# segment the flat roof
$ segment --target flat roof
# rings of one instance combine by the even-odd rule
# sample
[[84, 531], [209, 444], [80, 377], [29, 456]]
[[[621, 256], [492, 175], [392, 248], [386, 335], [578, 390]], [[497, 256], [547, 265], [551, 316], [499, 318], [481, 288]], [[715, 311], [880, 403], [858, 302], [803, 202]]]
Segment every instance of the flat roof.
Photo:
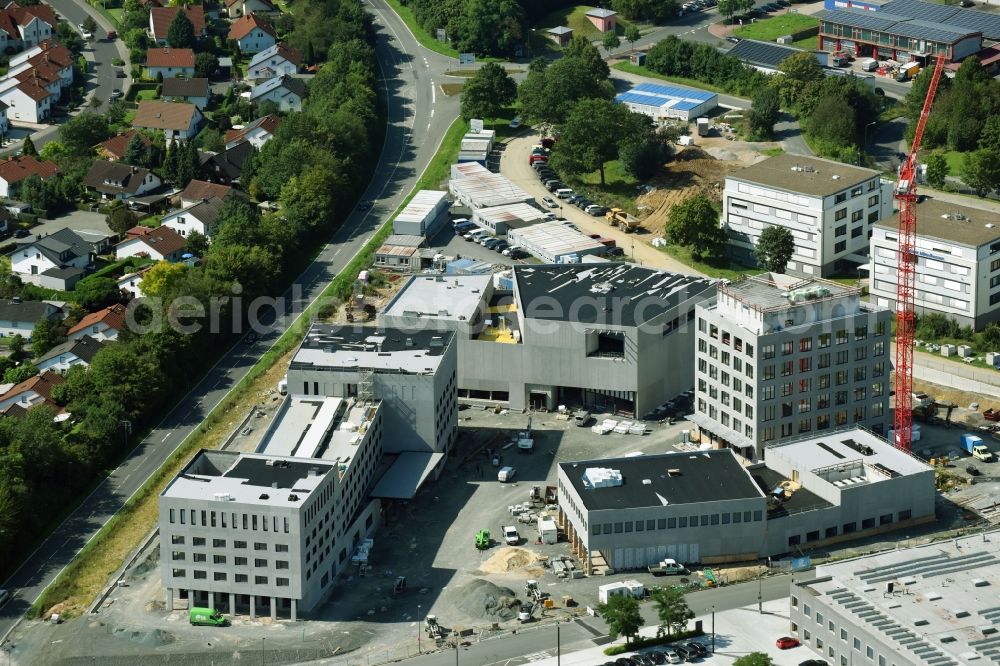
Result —
[[[916, 235], [948, 241], [976, 247], [997, 241], [1000, 237], [1000, 214], [988, 210], [961, 205], [928, 197], [916, 206], [917, 216]], [[893, 230], [898, 229], [899, 217], [898, 212], [878, 222], [877, 226]]]
[[[591, 511], [653, 507], [690, 504], [712, 501], [755, 499], [765, 496], [730, 448], [689, 453], [672, 453], [559, 463], [560, 468], [578, 493], [587, 509]], [[584, 479], [584, 473], [591, 468], [613, 469], [621, 473], [622, 482], [620, 486], [592, 488]]]
[[[767, 515], [768, 520], [776, 519], [803, 512], [834, 507], [834, 505], [804, 487], [800, 487], [785, 500], [777, 504], [769, 504]], [[769, 495], [784, 482], [790, 481], [789, 478], [764, 465], [754, 467], [749, 470], [751, 476], [763, 492]]]
[[520, 222], [531, 222], [543, 219], [546, 213], [527, 203], [523, 202], [502, 205], [479, 209], [476, 213], [477, 216], [494, 224], [499, 222], [508, 224]]
[[427, 220], [429, 216], [437, 214], [438, 207], [442, 205], [442, 200], [447, 197], [447, 192], [434, 190], [419, 190], [394, 219], [394, 220], [411, 222], [423, 222]]
[[[756, 275], [747, 275], [737, 280], [718, 285], [719, 292], [761, 311], [780, 310], [794, 307], [799, 304], [822, 298], [860, 296], [861, 288], [851, 287], [832, 281], [819, 278], [793, 276], [776, 273], [763, 273]], [[801, 300], [797, 300], [796, 293], [802, 294]]]
[[350, 465], [381, 404], [361, 405], [350, 399], [312, 396], [290, 395], [282, 409], [275, 417], [275, 424], [268, 435], [257, 448], [258, 453], [304, 459], [318, 459]]
[[374, 487], [370, 494], [373, 498], [387, 499], [408, 500], [413, 498], [421, 486], [444, 456], [444, 453], [421, 452], [402, 452], [397, 458]]
[[552, 257], [603, 250], [604, 246], [596, 240], [581, 232], [573, 229], [558, 221], [547, 221], [512, 230], [508, 235], [508, 240], [514, 243], [522, 245], [527, 251], [538, 254], [546, 254]]
[[468, 198], [473, 207], [478, 208], [495, 206], [531, 200], [532, 196], [501, 174], [489, 172], [483, 173], [479, 171], [469, 172], [459, 170], [463, 177], [453, 178], [448, 182], [450, 188], [457, 198]]
[[829, 196], [875, 178], [879, 178], [879, 173], [874, 170], [852, 166], [820, 158], [787, 154], [783, 154], [769, 158], [730, 174], [728, 178], [810, 196]]
[[218, 495], [228, 495], [232, 501], [273, 506], [301, 507], [323, 480], [323, 476], [335, 470], [334, 464], [317, 461], [229, 451], [216, 451], [202, 450], [163, 491], [162, 496], [176, 499], [213, 500]]
[[455, 335], [448, 331], [408, 331], [348, 325], [313, 324], [293, 358], [290, 365], [293, 369], [332, 368], [350, 370], [364, 368], [376, 371], [398, 372], [414, 374], [433, 373], [439, 366], [445, 350]]
[[995, 40], [1000, 39], [1000, 15], [975, 9], [962, 8], [957, 5], [945, 5], [917, 0], [894, 0], [882, 6], [882, 10], [889, 12], [894, 15], [926, 20], [946, 25], [950, 28], [966, 29], [981, 32], [986, 39]]
[[[875, 12], [861, 9], [849, 8], [830, 10], [822, 10], [814, 15], [819, 19], [829, 22], [861, 29], [949, 44], [957, 42], [967, 37], [980, 35], [984, 27], [972, 28], [958, 24], [949, 18], [946, 22], [934, 19], [930, 13], [924, 13], [914, 16], [908, 16], [896, 13], [899, 8], [893, 1]], [[916, 4], [929, 5], [921, 2]]]
[[601, 8], [595, 8], [587, 11], [586, 14], [587, 16], [591, 16], [599, 18], [608, 18], [617, 15], [617, 12], [609, 9]]
[[750, 39], [742, 39], [725, 54], [735, 57], [745, 62], [766, 67], [777, 69], [784, 60], [803, 51], [802, 49], [770, 42], [761, 41]]
[[[794, 583], [791, 591], [817, 597], [851, 619], [854, 624], [892, 646], [903, 662], [954, 666], [976, 662], [996, 663], [1000, 640], [1000, 603], [996, 594], [1000, 581], [1000, 532], [993, 531], [909, 548], [886, 550], [876, 554], [818, 566], [815, 580]], [[888, 583], [894, 583], [892, 592], [888, 592]]]
[[661, 108], [666, 108], [684, 110], [691, 110], [718, 97], [717, 94], [685, 88], [665, 86], [651, 83], [641, 83], [628, 91], [617, 95], [615, 100], [620, 103], [632, 103]]
[[[572, 321], [589, 324], [612, 323], [628, 326], [635, 326], [655, 317], [685, 301], [713, 288], [718, 283], [714, 279], [692, 276], [652, 269], [627, 263], [616, 263], [605, 265], [569, 264], [513, 267], [520, 309], [527, 318]], [[538, 307], [537, 299], [555, 299], [561, 307]]]
[[931, 469], [927, 464], [911, 455], [892, 446], [869, 431], [853, 428], [802, 439], [768, 445], [765, 451], [765, 460], [783, 459], [796, 468], [808, 469], [813, 472], [851, 465], [856, 466], [859, 462], [864, 466], [863, 480], [841, 486], [830, 478], [830, 482], [840, 487], [884, 481], [899, 476], [906, 476], [926, 472]]
[[474, 313], [483, 306], [485, 294], [493, 281], [493, 275], [416, 275], [409, 279], [382, 311], [383, 316], [412, 318], [427, 317], [435, 320], [456, 321], [472, 321]]

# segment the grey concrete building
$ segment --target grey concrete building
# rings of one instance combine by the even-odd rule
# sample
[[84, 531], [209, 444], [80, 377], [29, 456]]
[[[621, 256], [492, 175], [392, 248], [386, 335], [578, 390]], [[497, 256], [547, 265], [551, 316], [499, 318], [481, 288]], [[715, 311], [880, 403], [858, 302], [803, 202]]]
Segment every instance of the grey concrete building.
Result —
[[766, 273], [719, 286], [716, 301], [697, 306], [695, 412], [689, 417], [710, 441], [731, 446], [748, 459], [758, 459], [767, 444], [830, 429], [859, 426], [881, 434], [889, 429], [890, 310], [861, 301], [861, 290], [825, 280]]
[[577, 556], [590, 567], [619, 570], [640, 569], [668, 557], [687, 564], [747, 561], [789, 553], [800, 555], [811, 549], [934, 520], [934, 471], [925, 463], [892, 447], [868, 431], [853, 429], [769, 447], [766, 462], [745, 466], [731, 449], [708, 450], [560, 463], [558, 467], [559, 520]]
[[[988, 323], [1000, 320], [1000, 213], [928, 198], [917, 206], [917, 222], [915, 243], [916, 267], [914, 306], [918, 315], [934, 312], [950, 317], [962, 325], [980, 329]], [[882, 306], [895, 308], [897, 284], [898, 213], [876, 224], [871, 240], [869, 275], [872, 301]]]
[[894, 550], [817, 567], [815, 580], [793, 583], [790, 592], [791, 633], [836, 666], [870, 664], [880, 666], [910, 666], [914, 664], [953, 666], [980, 663], [997, 663], [1000, 646], [1000, 612], [995, 591], [1000, 584], [1000, 559], [997, 546], [1000, 532], [995, 531], [916, 547]]
[[769, 226], [779, 226], [790, 230], [795, 242], [794, 254], [787, 266], [787, 271], [818, 277], [826, 277], [839, 272], [854, 273], [859, 266], [867, 263], [868, 240], [875, 222], [891, 214], [893, 207], [891, 182], [882, 182], [878, 172], [824, 159], [791, 155], [778, 155], [727, 176], [723, 196], [722, 224], [730, 236], [728, 251], [733, 258], [747, 266], [757, 265], [753, 253], [762, 231]]
[[518, 411], [525, 408], [554, 410], [559, 404], [642, 415], [694, 385], [693, 326], [696, 305], [714, 296], [716, 281], [660, 271], [629, 264], [577, 265], [515, 266], [509, 291], [495, 286], [492, 276], [414, 276], [380, 313], [380, 325], [415, 331], [437, 330], [452, 331], [458, 340], [459, 392], [460, 398], [490, 404], [502, 404]]

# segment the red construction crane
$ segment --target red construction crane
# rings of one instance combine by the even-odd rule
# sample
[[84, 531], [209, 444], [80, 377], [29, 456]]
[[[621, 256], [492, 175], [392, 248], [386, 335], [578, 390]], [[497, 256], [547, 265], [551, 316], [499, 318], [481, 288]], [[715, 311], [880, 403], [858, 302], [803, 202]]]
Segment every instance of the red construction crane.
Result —
[[917, 190], [916, 185], [917, 157], [924, 131], [933, 103], [945, 60], [944, 56], [938, 56], [907, 159], [901, 167], [895, 195], [899, 203], [897, 270], [895, 379], [894, 446], [909, 452], [912, 442], [912, 367], [915, 323], [914, 300], [915, 271], [917, 260], [915, 245]]

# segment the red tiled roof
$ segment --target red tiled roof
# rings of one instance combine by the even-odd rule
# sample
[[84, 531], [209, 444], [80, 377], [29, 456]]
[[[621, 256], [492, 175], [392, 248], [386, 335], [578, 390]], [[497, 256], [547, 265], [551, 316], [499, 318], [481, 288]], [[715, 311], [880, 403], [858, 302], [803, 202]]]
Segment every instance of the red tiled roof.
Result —
[[65, 381], [64, 377], [53, 371], [45, 371], [44, 373], [32, 377], [14, 386], [0, 397], [0, 401], [8, 399], [19, 395], [28, 391], [33, 391], [42, 397], [46, 403], [58, 408], [51, 397], [52, 389]]
[[0, 177], [9, 184], [18, 182], [36, 174], [42, 179], [53, 176], [59, 172], [58, 166], [54, 162], [37, 160], [35, 157], [22, 155], [8, 160], [0, 161]]
[[61, 79], [60, 72], [62, 68], [50, 62], [41, 62], [31, 68], [23, 71], [15, 75], [16, 79], [21, 82], [34, 81], [35, 85], [46, 86], [60, 82]]
[[186, 239], [171, 228], [169, 227], [161, 227], [152, 229], [148, 232], [123, 242], [129, 242], [134, 240], [138, 240], [154, 251], [165, 257], [170, 255], [182, 249], [186, 243]]
[[[225, 7], [230, 8], [240, 2], [244, 2], [244, 0], [225, 0]], [[269, 7], [271, 11], [277, 10], [273, 3], [268, 0], [259, 0], [261, 2]]]
[[[165, 39], [170, 25], [180, 9], [179, 7], [159, 7], [153, 6], [150, 11], [153, 28], [154, 37], [158, 39]], [[184, 8], [186, 15], [191, 22], [196, 36], [204, 36], [206, 23], [203, 5], [190, 5]]]
[[275, 114], [270, 114], [239, 129], [231, 129], [226, 132], [224, 141], [227, 144], [234, 141], [242, 141], [246, 134], [255, 129], [259, 128], [265, 131], [269, 134], [273, 135], [281, 122], [281, 118]]
[[119, 160], [124, 158], [127, 146], [133, 136], [138, 134], [142, 142], [148, 147], [151, 145], [151, 140], [139, 131], [132, 129], [109, 139], [99, 145], [102, 151], [108, 156]]
[[290, 48], [283, 42], [277, 42], [277, 55], [298, 66], [301, 65], [301, 54], [296, 50]]
[[169, 47], [148, 48], [146, 65], [147, 67], [190, 68], [194, 68], [195, 58], [193, 50], [185, 48], [173, 49]]
[[253, 29], [258, 28], [276, 39], [277, 36], [269, 21], [250, 13], [233, 22], [228, 35], [228, 39], [235, 40], [239, 40], [248, 35]]
[[120, 304], [116, 304], [84, 316], [79, 323], [72, 327], [66, 334], [70, 335], [102, 322], [110, 328], [120, 331], [125, 327], [125, 321], [126, 307]]
[[19, 80], [17, 87], [19, 90], [37, 102], [41, 101], [47, 98], [51, 95], [47, 88], [47, 83], [38, 79], [32, 77], [25, 80]]
[[13, 2], [1, 11], [10, 15], [19, 25], [24, 26], [30, 23], [32, 19], [37, 18], [49, 24], [54, 31], [57, 25], [57, 19], [54, 11], [50, 6], [43, 3], [23, 7]]
[[139, 238], [153, 232], [157, 228], [138, 225], [127, 230], [125, 236], [127, 241], [135, 238]]
[[200, 180], [191, 180], [188, 185], [180, 194], [181, 199], [189, 201], [218, 198], [224, 198], [234, 189], [227, 185], [222, 185]]
[[71, 51], [53, 39], [49, 39], [39, 43], [38, 46], [42, 48], [42, 52], [28, 59], [28, 63], [35, 65], [46, 63], [54, 65], [60, 68], [64, 68], [72, 65], [74, 60]]

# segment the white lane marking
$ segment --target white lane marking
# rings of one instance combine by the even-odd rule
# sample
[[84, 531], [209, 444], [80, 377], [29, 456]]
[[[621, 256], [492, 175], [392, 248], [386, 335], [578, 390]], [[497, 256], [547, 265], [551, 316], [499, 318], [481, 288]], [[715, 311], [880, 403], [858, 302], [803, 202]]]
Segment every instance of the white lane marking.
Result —
[[432, 99], [432, 104], [436, 104], [436, 88], [433, 81], [431, 81]]
[[433, 118], [435, 109], [434, 111], [433, 107], [430, 112], [430, 117]]
[[163, 438], [161, 441], [161, 443], [166, 441], [170, 436], [173, 433], [167, 433]]

